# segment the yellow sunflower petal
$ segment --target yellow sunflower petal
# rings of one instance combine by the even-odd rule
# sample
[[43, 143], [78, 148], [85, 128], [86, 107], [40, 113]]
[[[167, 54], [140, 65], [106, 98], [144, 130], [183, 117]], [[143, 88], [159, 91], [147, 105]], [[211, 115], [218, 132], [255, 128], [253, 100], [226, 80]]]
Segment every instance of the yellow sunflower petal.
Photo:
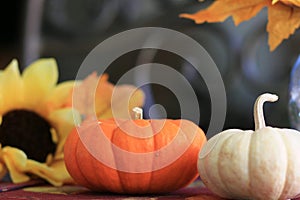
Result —
[[73, 88], [76, 84], [76, 82], [72, 81], [67, 81], [57, 85], [55, 89], [51, 92], [47, 98], [46, 103], [48, 110], [49, 113], [54, 110], [62, 107], [67, 106], [70, 94], [72, 93]]
[[22, 87], [22, 82], [19, 69], [17, 60], [12, 60], [12, 62], [7, 66], [5, 70], [1, 71], [0, 76], [0, 115], [2, 115], [6, 112], [13, 109], [20, 107], [21, 107], [23, 98]]
[[80, 114], [75, 110], [71, 108], [64, 108], [66, 109], [62, 109], [54, 111], [49, 115], [48, 119], [57, 132], [58, 142], [55, 156], [54, 157], [55, 159], [60, 158], [63, 156], [63, 147], [65, 143], [66, 139], [68, 135], [74, 127], [74, 124], [80, 124]]
[[43, 163], [38, 162], [27, 158], [24, 152], [16, 148], [10, 147], [4, 147], [0, 153], [0, 157], [1, 163], [4, 163], [8, 169], [13, 182], [15, 183], [19, 183], [27, 181], [30, 179], [29, 174], [37, 176], [46, 180], [50, 183], [55, 186], [60, 186], [64, 183], [71, 183], [72, 180], [65, 167], [64, 160], [59, 160], [52, 163], [49, 166]]
[[39, 113], [42, 111], [36, 109], [40, 108], [43, 109], [43, 104], [46, 97], [54, 88], [58, 80], [58, 72], [57, 65], [55, 59], [39, 59], [26, 68], [23, 73], [24, 91], [24, 96], [26, 97], [25, 102], [25, 107], [29, 109], [33, 110]]
[[4, 163], [1, 163], [0, 161], [0, 180], [5, 176], [7, 172], [7, 168], [5, 167]]
[[27, 67], [21, 77], [17, 63], [15, 60], [4, 70], [0, 70], [0, 120], [3, 113], [9, 110], [18, 108], [25, 109], [35, 112], [48, 120], [52, 127], [51, 132], [53, 141], [57, 143], [56, 154], [47, 156], [47, 163], [41, 163], [27, 158], [26, 154], [22, 150], [11, 147], [6, 147], [2, 148], [0, 143], [0, 177], [1, 179], [8, 170], [13, 181], [17, 183], [30, 180], [31, 175], [35, 175], [46, 180], [50, 183], [57, 186], [73, 181], [64, 166], [63, 153], [63, 146], [68, 135], [76, 123], [80, 124], [80, 115], [70, 107], [67, 108], [68, 98], [73, 89], [74, 81], [66, 82], [56, 85], [58, 78], [58, 70], [54, 59], [40, 59]]
[[57, 161], [52, 163], [50, 166], [37, 162], [33, 160], [29, 160], [27, 161], [25, 170], [27, 174], [28, 173], [36, 175], [41, 178], [48, 181], [50, 183], [55, 186], [60, 186], [64, 184], [65, 183], [73, 183], [72, 179], [66, 169], [63, 159]]
[[28, 175], [26, 175], [23, 171], [26, 166], [27, 158], [26, 154], [22, 151], [16, 148], [15, 148], [7, 146], [2, 149], [1, 150], [0, 155], [0, 159], [2, 163], [6, 163], [5, 164], [8, 169], [10, 173], [10, 176], [14, 183], [18, 183], [27, 181], [30, 179]]
[[74, 183], [74, 181], [69, 174], [66, 168], [65, 163], [63, 159], [59, 159], [61, 160], [57, 160], [52, 163], [51, 163], [50, 167], [54, 173], [49, 173], [48, 176], [50, 178], [52, 178], [52, 180], [56, 180], [56, 182], [61, 183]]

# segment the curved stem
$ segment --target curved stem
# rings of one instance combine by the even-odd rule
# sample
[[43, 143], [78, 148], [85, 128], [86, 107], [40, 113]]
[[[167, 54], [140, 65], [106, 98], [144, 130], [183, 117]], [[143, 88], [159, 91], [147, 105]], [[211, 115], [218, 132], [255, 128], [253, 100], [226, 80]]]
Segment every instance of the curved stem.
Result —
[[262, 128], [266, 126], [265, 123], [263, 112], [263, 104], [268, 101], [269, 102], [274, 102], [278, 100], [278, 96], [274, 94], [265, 93], [265, 94], [260, 95], [257, 99], [254, 106], [254, 114], [255, 130], [261, 129]]
[[134, 113], [134, 119], [143, 119], [143, 109], [138, 107], [134, 107], [132, 110]]

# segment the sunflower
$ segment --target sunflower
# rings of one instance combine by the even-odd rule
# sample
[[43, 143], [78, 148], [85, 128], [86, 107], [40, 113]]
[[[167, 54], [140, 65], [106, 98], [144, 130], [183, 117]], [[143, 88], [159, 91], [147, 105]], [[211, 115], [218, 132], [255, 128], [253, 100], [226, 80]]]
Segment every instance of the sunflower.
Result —
[[237, 25], [244, 21], [248, 20], [255, 16], [259, 11], [265, 7], [269, 8], [268, 9], [268, 19], [267, 30], [269, 34], [268, 42], [271, 50], [272, 51], [285, 39], [289, 38], [295, 31], [300, 25], [300, 0], [253, 0], [249, 1], [241, 0], [215, 0], [207, 9], [199, 11], [194, 14], [182, 14], [179, 16], [186, 18], [194, 20], [198, 24], [206, 22], [221, 22], [230, 16], [232, 16], [236, 26]]
[[76, 111], [71, 108], [65, 106], [65, 101], [73, 87], [75, 81], [68, 81], [57, 84], [58, 78], [58, 71], [55, 59], [39, 59], [26, 68], [21, 75], [18, 66], [18, 62], [14, 59], [4, 70], [0, 70], [0, 171], [0, 179], [8, 172], [10, 177], [14, 183], [24, 182], [36, 177], [41, 178], [56, 186], [71, 182], [72, 180], [65, 167], [63, 156], [63, 147], [68, 134], [74, 126], [75, 121], [80, 121], [80, 118]]

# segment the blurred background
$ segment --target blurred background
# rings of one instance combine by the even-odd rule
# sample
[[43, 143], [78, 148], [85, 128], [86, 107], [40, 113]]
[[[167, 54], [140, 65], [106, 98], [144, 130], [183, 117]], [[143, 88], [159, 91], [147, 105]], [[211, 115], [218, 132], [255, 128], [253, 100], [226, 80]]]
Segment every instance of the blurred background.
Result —
[[[235, 27], [231, 18], [222, 23], [196, 25], [192, 21], [177, 17], [181, 13], [192, 13], [208, 6], [212, 1], [199, 2], [195, 0], [60, 0], [45, 1], [41, 0], [34, 0], [22, 1], [12, 0], [2, 2], [1, 8], [0, 55], [0, 65], [3, 69], [13, 58], [18, 58], [21, 68], [23, 68], [39, 57], [55, 57], [58, 63], [60, 74], [60, 81], [74, 79], [78, 69], [86, 55], [97, 45], [104, 40], [113, 35], [132, 28], [152, 26], [169, 28], [186, 34], [196, 40], [206, 49], [217, 65], [224, 81], [227, 97], [227, 115], [224, 129], [231, 128], [253, 129], [253, 105], [257, 96], [265, 92], [276, 93], [281, 97], [276, 104], [265, 104], [265, 115], [267, 124], [278, 127], [290, 127], [288, 112], [288, 92], [290, 73], [291, 69], [299, 54], [300, 35], [299, 31], [281, 44], [274, 52], [269, 52], [266, 29], [267, 17], [266, 9], [262, 11], [253, 19]], [[107, 69], [111, 82], [115, 83], [126, 72], [138, 64], [156, 62], [170, 66], [179, 71], [189, 80], [197, 95], [200, 105], [201, 119], [198, 124], [206, 131], [210, 118], [210, 97], [206, 86], [201, 77], [184, 59], [169, 52], [149, 49], [130, 52], [118, 58]], [[168, 118], [180, 118], [180, 109], [173, 93], [163, 86], [151, 85], [151, 97], [147, 98], [146, 107], [155, 102], [165, 107]], [[141, 55], [151, 55], [151, 57], [144, 56], [141, 60]]]

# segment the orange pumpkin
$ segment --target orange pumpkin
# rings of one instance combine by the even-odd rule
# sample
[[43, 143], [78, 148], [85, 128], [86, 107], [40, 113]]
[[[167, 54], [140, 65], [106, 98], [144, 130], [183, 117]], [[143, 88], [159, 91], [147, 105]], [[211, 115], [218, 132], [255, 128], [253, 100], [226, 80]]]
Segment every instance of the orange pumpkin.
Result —
[[206, 141], [205, 135], [201, 129], [191, 121], [185, 120], [145, 120], [141, 119], [131, 120], [110, 120], [101, 120], [94, 122], [85, 122], [71, 132], [68, 137], [64, 149], [66, 169], [77, 183], [96, 191], [104, 191], [128, 194], [163, 193], [173, 191], [183, 187], [187, 185], [197, 178], [198, 174], [197, 169], [197, 163], [198, 155], [203, 145]]

